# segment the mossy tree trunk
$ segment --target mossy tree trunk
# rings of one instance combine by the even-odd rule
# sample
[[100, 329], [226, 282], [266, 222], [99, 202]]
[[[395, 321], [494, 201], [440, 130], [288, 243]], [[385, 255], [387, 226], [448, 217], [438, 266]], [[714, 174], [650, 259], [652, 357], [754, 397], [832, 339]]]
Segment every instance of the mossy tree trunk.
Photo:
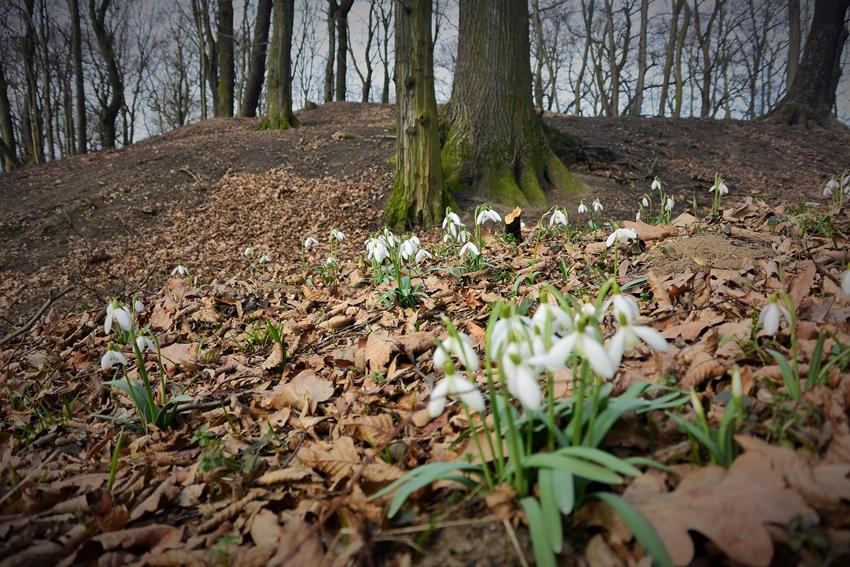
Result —
[[841, 74], [841, 54], [848, 36], [844, 23], [850, 4], [850, 0], [816, 0], [814, 14], [801, 61], [794, 76], [791, 86], [786, 94], [766, 117], [766, 120], [789, 125], [800, 125], [807, 127], [814, 125], [827, 126], [836, 122], [833, 110], [836, 98], [836, 90]]
[[218, 0], [217, 46], [218, 60], [218, 72], [217, 97], [215, 111], [215, 117], [233, 117], [235, 75], [234, 58], [233, 5], [232, 0]]
[[432, 0], [395, 0], [395, 42], [396, 116], [397, 149], [394, 188], [383, 219], [387, 225], [403, 228], [414, 224], [433, 225], [441, 220], [447, 197], [440, 162], [440, 151], [433, 69], [433, 44], [431, 30]]
[[284, 129], [297, 127], [299, 123], [292, 110], [291, 52], [294, 18], [294, 0], [274, 0], [272, 20], [273, 34], [270, 48], [267, 95], [268, 101], [267, 107], [268, 112], [262, 123], [262, 128], [275, 129]]
[[551, 188], [570, 193], [578, 192], [581, 187], [549, 146], [541, 121], [534, 111], [532, 99], [532, 81], [529, 53], [529, 23], [527, 2], [523, 0], [461, 0], [459, 7], [459, 30], [458, 49], [452, 97], [448, 110], [449, 128], [441, 156], [443, 171], [448, 189], [460, 195], [472, 195], [505, 205], [545, 206], [548, 201], [545, 190]]
[[255, 117], [266, 73], [266, 59], [272, 4], [272, 0], [259, 0], [256, 17], [249, 75], [246, 82], [242, 105], [242, 116], [249, 117]]

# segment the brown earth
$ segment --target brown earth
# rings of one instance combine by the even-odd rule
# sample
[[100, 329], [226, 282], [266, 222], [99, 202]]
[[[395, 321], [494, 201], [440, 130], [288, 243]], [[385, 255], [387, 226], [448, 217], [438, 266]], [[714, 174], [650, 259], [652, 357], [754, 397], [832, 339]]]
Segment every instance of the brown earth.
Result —
[[[346, 255], [361, 249], [362, 237], [379, 226], [382, 206], [391, 185], [394, 113], [391, 106], [335, 103], [298, 113], [303, 128], [286, 131], [259, 131], [257, 119], [211, 120], [157, 136], [121, 150], [88, 154], [21, 169], [0, 178], [0, 330], [4, 332], [26, 320], [51, 292], [73, 282], [79, 292], [63, 299], [65, 307], [99, 301], [110, 295], [145, 288], [157, 289], [176, 262], [183, 261], [197, 274], [212, 278], [239, 259], [239, 250], [249, 243], [266, 251], [284, 270], [298, 260], [298, 242], [309, 232], [335, 225], [350, 234], [339, 253]], [[633, 218], [638, 198], [657, 174], [676, 199], [678, 212], [690, 207], [692, 198], [704, 205], [715, 170], [724, 173], [734, 198], [752, 195], [770, 202], [796, 203], [819, 198], [819, 187], [831, 175], [850, 165], [850, 137], [842, 133], [805, 131], [760, 123], [644, 118], [579, 118], [547, 114], [548, 125], [578, 136], [582, 141], [579, 149], [555, 142], [556, 148], [588, 188], [585, 199], [599, 198], [605, 205], [604, 218], [619, 220]], [[574, 212], [578, 197], [565, 204]]]

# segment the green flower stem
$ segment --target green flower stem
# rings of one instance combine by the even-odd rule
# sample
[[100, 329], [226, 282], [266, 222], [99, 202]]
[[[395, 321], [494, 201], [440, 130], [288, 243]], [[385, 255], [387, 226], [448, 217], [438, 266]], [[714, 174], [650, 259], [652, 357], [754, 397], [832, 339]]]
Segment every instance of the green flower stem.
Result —
[[[509, 450], [511, 454], [511, 465], [514, 478], [513, 485], [518, 497], [524, 497], [527, 493], [527, 489], [521, 461], [523, 453], [521, 443], [520, 436], [511, 412], [511, 406], [506, 403], [506, 413]], [[500, 367], [499, 374], [502, 391], [507, 391], [507, 385], [504, 373]]]
[[[461, 401], [469, 426], [470, 435], [472, 436], [481, 461], [481, 464], [488, 490], [492, 490], [495, 486], [493, 480], [492, 474], [481, 444], [476, 431], [477, 428], [474, 424], [473, 418], [468, 406]], [[482, 422], [482, 424], [486, 433], [486, 424]]]
[[781, 295], [786, 308], [790, 316], [789, 328], [790, 344], [790, 353], [793, 372], [796, 379], [799, 383], [800, 377], [798, 355], [797, 332], [797, 320], [796, 307], [792, 299], [784, 290]]
[[548, 403], [547, 408], [548, 436], [547, 446], [550, 452], [555, 450], [555, 440], [554, 433], [556, 425], [555, 423], [554, 394], [554, 375], [550, 372], [546, 372], [547, 384], [547, 399]]
[[[574, 426], [573, 431], [573, 446], [581, 446], [583, 416], [585, 392], [585, 380], [589, 373], [589, 369], [588, 362], [584, 359], [582, 359], [578, 380], [577, 387], [574, 397], [575, 410], [573, 417]], [[574, 382], [576, 377], [574, 374]]]
[[591, 412], [589, 416], [589, 421], [587, 431], [584, 440], [585, 444], [590, 445], [590, 441], [593, 436], [593, 431], [595, 426], [595, 422], [599, 408], [599, 395], [601, 390], [602, 384], [601, 378], [593, 374], [593, 387], [591, 397]]

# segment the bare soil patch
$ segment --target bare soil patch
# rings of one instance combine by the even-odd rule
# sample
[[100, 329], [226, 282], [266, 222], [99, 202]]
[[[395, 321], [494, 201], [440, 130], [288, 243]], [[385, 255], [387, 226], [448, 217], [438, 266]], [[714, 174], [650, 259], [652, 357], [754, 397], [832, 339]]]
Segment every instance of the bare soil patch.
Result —
[[647, 268], [661, 274], [681, 273], [687, 270], [711, 268], [733, 270], [741, 268], [744, 262], [762, 259], [770, 256], [773, 252], [768, 244], [749, 239], [738, 239], [719, 234], [700, 234], [673, 241], [668, 240], [651, 247], [641, 259], [647, 263]]

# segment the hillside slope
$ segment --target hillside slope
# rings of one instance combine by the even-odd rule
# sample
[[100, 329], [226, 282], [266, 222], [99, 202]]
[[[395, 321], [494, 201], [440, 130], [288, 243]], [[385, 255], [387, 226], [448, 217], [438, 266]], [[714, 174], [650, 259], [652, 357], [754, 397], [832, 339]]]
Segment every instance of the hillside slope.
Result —
[[[298, 242], [307, 234], [336, 225], [351, 234], [342, 253], [361, 248], [362, 236], [379, 226], [380, 210], [391, 184], [394, 112], [392, 106], [335, 103], [299, 112], [303, 128], [280, 132], [258, 131], [256, 119], [210, 120], [155, 137], [123, 150], [95, 153], [22, 169], [0, 178], [0, 329], [4, 331], [26, 319], [48, 294], [74, 280], [81, 293], [63, 301], [101, 301], [106, 296], [141, 288], [157, 288], [176, 262], [184, 262], [195, 272], [212, 278], [237, 258], [241, 247], [252, 242], [285, 268], [298, 259]], [[801, 202], [801, 197], [815, 199], [825, 178], [850, 165], [850, 140], [840, 134], [786, 129], [755, 123], [635, 118], [578, 118], [546, 114], [547, 123], [581, 137], [583, 148], [564, 157], [590, 189], [585, 197], [601, 199], [610, 218], [632, 218], [638, 200], [656, 174], [664, 180], [682, 211], [693, 198], [706, 202], [706, 189], [716, 170], [725, 174], [735, 196], [753, 195], [771, 201]]]

